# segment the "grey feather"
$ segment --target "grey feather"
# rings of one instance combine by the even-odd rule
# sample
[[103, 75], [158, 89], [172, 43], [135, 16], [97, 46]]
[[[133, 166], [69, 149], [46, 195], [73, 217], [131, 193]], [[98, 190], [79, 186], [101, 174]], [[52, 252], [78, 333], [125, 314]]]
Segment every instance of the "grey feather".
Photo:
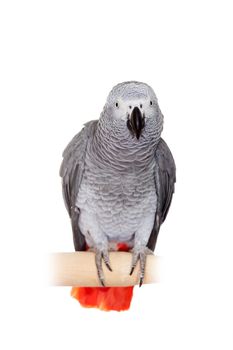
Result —
[[156, 243], [157, 238], [161, 224], [165, 221], [167, 214], [169, 210], [173, 195], [175, 187], [176, 177], [176, 168], [174, 160], [171, 152], [165, 141], [161, 138], [157, 146], [155, 154], [156, 166], [155, 179], [155, 183], [158, 201], [157, 208], [154, 225], [152, 232], [147, 245], [149, 249], [154, 250]]
[[60, 175], [62, 178], [62, 184], [63, 196], [66, 207], [70, 217], [73, 231], [73, 235], [75, 250], [85, 250], [86, 246], [85, 242], [85, 238], [80, 230], [78, 223], [79, 215], [79, 209], [75, 205], [76, 200], [80, 186], [81, 184], [85, 166], [85, 161], [86, 151], [88, 143], [92, 140], [95, 132], [98, 121], [96, 119], [85, 124], [84, 128], [72, 139], [65, 149], [63, 153], [63, 160], [60, 169]]

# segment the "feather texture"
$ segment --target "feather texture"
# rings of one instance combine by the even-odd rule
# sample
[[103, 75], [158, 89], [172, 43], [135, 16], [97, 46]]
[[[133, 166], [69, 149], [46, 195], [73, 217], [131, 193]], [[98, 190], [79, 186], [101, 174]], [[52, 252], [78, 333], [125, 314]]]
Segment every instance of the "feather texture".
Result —
[[79, 227], [79, 209], [75, 205], [84, 172], [85, 166], [85, 162], [86, 150], [88, 142], [92, 142], [98, 121], [94, 120], [89, 122], [85, 124], [84, 128], [73, 138], [65, 149], [63, 153], [63, 160], [60, 169], [60, 175], [62, 178], [62, 184], [63, 196], [66, 207], [68, 212], [71, 219], [72, 228], [73, 232], [73, 238], [76, 251], [85, 250], [86, 248], [86, 242], [84, 237]]
[[161, 137], [157, 146], [155, 154], [156, 165], [155, 172], [155, 183], [157, 195], [157, 208], [155, 217], [154, 226], [147, 245], [149, 249], [154, 250], [156, 244], [157, 238], [161, 224], [165, 221], [167, 214], [169, 210], [175, 188], [176, 176], [176, 168], [173, 156], [169, 148], [164, 140]]

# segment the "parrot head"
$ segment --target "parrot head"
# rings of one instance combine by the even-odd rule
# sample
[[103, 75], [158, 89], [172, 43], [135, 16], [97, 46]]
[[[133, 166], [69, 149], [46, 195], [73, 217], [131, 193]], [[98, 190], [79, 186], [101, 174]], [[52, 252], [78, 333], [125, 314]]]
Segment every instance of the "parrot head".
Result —
[[148, 137], [148, 132], [153, 134], [153, 129], [157, 132], [159, 127], [161, 133], [162, 130], [163, 116], [159, 108], [157, 98], [152, 88], [148, 85], [144, 83], [133, 81], [125, 82], [119, 84], [114, 87], [109, 94], [104, 108], [103, 115], [108, 118], [112, 126], [116, 130], [124, 130], [134, 139], [138, 140], [142, 137], [143, 138]]

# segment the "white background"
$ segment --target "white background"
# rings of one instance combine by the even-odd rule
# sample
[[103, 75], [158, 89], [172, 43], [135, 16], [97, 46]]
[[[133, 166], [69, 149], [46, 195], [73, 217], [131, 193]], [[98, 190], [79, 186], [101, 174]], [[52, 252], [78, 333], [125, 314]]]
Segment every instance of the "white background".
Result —
[[[2, 349], [33, 349], [118, 348], [195, 349], [233, 349], [232, 333], [233, 309], [232, 298], [233, 236], [232, 221], [232, 132], [232, 83], [233, 79], [232, 62], [232, 18], [231, 1], [151, 1], [147, 0], [139, 1], [0, 1], [1, 65], [0, 87], [1, 145], [1, 252], [0, 257], [1, 281], [0, 314], [2, 319], [0, 340]], [[172, 150], [177, 164], [177, 186], [171, 210], [159, 236], [157, 252], [164, 259], [164, 282], [157, 285], [135, 288], [135, 295], [130, 312], [121, 313], [82, 309], [69, 295], [69, 288], [47, 287], [47, 253], [55, 251], [73, 251], [70, 223], [62, 200], [60, 180], [58, 174], [62, 151], [72, 136], [81, 129], [83, 123], [99, 116], [109, 90], [117, 83], [126, 80], [146, 81], [156, 92], [165, 120], [163, 136]]]

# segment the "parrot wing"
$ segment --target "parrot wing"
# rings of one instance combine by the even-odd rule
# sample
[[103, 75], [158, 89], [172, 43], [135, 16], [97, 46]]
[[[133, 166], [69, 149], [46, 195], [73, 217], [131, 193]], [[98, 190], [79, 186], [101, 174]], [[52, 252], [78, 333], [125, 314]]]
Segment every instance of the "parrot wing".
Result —
[[157, 238], [161, 224], [165, 221], [172, 199], [175, 187], [176, 177], [176, 168], [174, 160], [171, 152], [165, 141], [161, 138], [156, 149], [155, 156], [156, 164], [155, 179], [155, 183], [157, 195], [157, 202], [158, 200], [157, 208], [154, 225], [147, 245], [149, 249], [154, 250], [156, 243]]
[[88, 143], [88, 141], [92, 139], [94, 135], [98, 121], [96, 119], [85, 124], [83, 128], [70, 142], [65, 149], [63, 153], [63, 160], [60, 169], [60, 175], [62, 178], [62, 188], [64, 201], [71, 220], [75, 250], [85, 250], [86, 246], [85, 239], [81, 232], [79, 228], [78, 222], [79, 216], [79, 209], [75, 205], [78, 193], [81, 183], [84, 171], [86, 150]]

